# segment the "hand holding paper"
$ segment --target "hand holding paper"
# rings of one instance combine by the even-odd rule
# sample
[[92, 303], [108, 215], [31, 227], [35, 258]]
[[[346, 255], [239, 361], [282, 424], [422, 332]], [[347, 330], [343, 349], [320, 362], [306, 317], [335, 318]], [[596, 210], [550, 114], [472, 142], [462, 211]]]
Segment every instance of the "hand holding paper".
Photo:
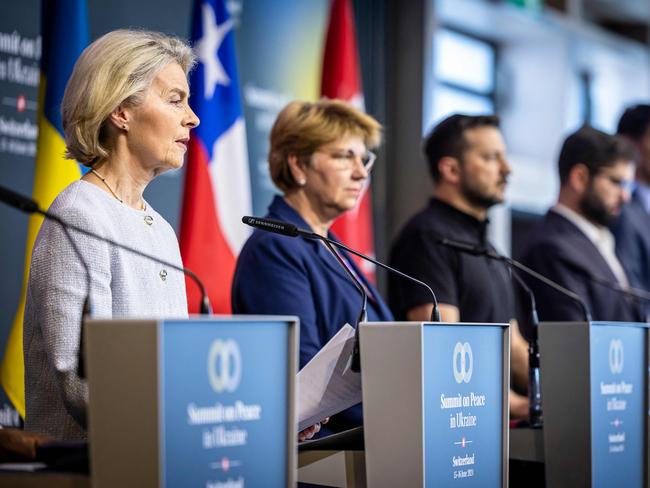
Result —
[[362, 398], [361, 387], [361, 375], [350, 370], [349, 363], [355, 339], [355, 330], [347, 323], [311, 360], [298, 374], [298, 404], [299, 432], [317, 423], [326, 418], [361, 402]]

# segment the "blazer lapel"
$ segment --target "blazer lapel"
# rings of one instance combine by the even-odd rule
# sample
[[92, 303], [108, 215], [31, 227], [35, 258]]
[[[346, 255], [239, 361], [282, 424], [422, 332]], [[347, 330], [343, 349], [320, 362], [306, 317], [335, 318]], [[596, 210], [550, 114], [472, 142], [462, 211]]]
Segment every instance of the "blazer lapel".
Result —
[[563, 216], [553, 212], [549, 213], [559, 220], [560, 224], [558, 239], [570, 239], [571, 245], [567, 249], [567, 258], [566, 263], [570, 265], [577, 266], [586, 274], [615, 283], [619, 282], [608, 264], [598, 249], [581, 230]]
[[[355, 284], [353, 282], [336, 258], [322, 242], [314, 241], [317, 246], [317, 254], [324, 264], [339, 277], [356, 288]], [[343, 251], [339, 250], [339, 254], [344, 257], [345, 261], [347, 257]], [[349, 261], [345, 264], [349, 264]]]
[[[303, 219], [293, 208], [289, 206], [281, 196], [275, 196], [273, 201], [269, 209], [269, 216], [276, 219], [289, 222], [294, 224], [300, 228], [306, 229], [310, 229], [309, 225]], [[314, 240], [297, 237], [306, 241], [309, 245], [313, 246], [319, 259], [323, 262], [324, 266], [329, 268], [336, 276], [353, 286], [355, 286], [348, 275], [335, 258], [322, 242]]]
[[[323, 264], [324, 268], [329, 268], [333, 274], [338, 277], [341, 281], [342, 286], [353, 287], [354, 291], [358, 292], [354, 283], [337, 260], [321, 241], [314, 240], [297, 237], [306, 241], [308, 245], [314, 246], [316, 254]], [[269, 217], [292, 223], [300, 228], [309, 229], [309, 225], [304, 220], [293, 208], [289, 206], [281, 196], [276, 196], [269, 208]], [[391, 320], [392, 316], [387, 306], [383, 302], [378, 292], [365, 278], [362, 272], [358, 269], [349, 255], [343, 250], [339, 250], [340, 254], [345, 256], [347, 262], [359, 279], [370, 293], [369, 300], [377, 309], [380, 319], [385, 320]], [[334, 238], [330, 233], [328, 238]]]

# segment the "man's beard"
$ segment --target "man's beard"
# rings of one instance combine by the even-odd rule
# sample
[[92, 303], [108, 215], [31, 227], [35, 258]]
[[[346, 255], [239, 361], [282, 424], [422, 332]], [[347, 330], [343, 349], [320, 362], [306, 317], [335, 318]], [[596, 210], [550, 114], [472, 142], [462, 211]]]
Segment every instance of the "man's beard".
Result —
[[593, 223], [603, 226], [610, 226], [616, 218], [616, 216], [611, 214], [607, 209], [602, 201], [595, 192], [592, 185], [588, 189], [586, 194], [580, 203], [580, 207], [582, 212], [587, 219]]
[[466, 178], [462, 179], [460, 188], [461, 192], [468, 202], [474, 206], [486, 209], [486, 210], [497, 204], [502, 203], [503, 199], [496, 194], [488, 194], [480, 188], [479, 188]]

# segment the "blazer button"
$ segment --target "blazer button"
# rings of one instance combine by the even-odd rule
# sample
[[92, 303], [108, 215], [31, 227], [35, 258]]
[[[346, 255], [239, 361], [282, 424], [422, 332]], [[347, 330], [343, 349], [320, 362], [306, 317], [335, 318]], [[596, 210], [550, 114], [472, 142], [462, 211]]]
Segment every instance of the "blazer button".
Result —
[[167, 275], [167, 271], [164, 269], [162, 269], [159, 274], [160, 277], [162, 281], [166, 281]]
[[145, 223], [150, 226], [153, 224], [153, 217], [149, 215], [146, 215], [144, 218]]

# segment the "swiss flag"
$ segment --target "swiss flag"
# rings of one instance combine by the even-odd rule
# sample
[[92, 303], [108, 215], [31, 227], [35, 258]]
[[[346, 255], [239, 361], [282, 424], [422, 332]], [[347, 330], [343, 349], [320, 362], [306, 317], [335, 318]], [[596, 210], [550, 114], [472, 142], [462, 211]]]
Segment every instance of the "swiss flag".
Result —
[[[353, 11], [350, 0], [332, 0], [325, 45], [321, 84], [321, 95], [331, 99], [341, 99], [349, 102], [357, 108], [364, 110], [364, 104]], [[347, 212], [335, 221], [332, 230], [346, 245], [367, 255], [374, 256], [374, 246], [372, 212], [372, 198], [368, 179], [363, 193], [355, 209]], [[374, 265], [353, 255], [356, 262], [370, 280], [375, 281]]]

